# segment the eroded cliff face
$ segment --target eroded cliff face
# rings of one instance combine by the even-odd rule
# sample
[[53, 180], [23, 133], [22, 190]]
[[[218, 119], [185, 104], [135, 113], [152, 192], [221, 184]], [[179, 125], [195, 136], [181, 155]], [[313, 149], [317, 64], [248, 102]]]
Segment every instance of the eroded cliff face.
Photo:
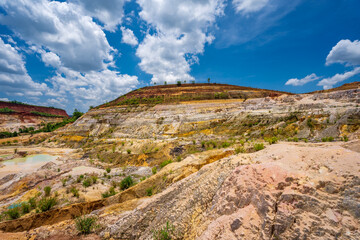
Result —
[[349, 90], [326, 93], [295, 95], [284, 95], [272, 98], [268, 97], [244, 100], [238, 99], [199, 101], [193, 101], [170, 104], [161, 104], [154, 106], [144, 105], [111, 107], [91, 110], [72, 125], [64, 129], [61, 133], [65, 135], [77, 135], [85, 137], [106, 138], [138, 138], [142, 139], [154, 137], [168, 139], [174, 137], [199, 137], [208, 135], [229, 136], [233, 135], [262, 136], [296, 137], [300, 138], [319, 139], [323, 137], [340, 137], [357, 130], [360, 122], [359, 115], [360, 110], [359, 105], [360, 89]]
[[8, 113], [6, 114], [0, 114], [0, 132], [6, 132], [4, 131], [10, 132], [19, 131], [19, 129], [24, 128], [28, 128], [32, 127], [35, 129], [37, 129], [43, 125], [47, 124], [48, 123], [60, 122], [64, 119], [61, 117], [48, 117], [40, 116], [32, 114], [20, 113]]
[[[34, 127], [35, 129], [39, 128], [41, 124], [44, 124], [52, 122], [60, 122], [65, 117], [69, 117], [65, 110], [54, 108], [30, 105], [18, 103], [6, 102], [0, 101], [0, 109], [8, 109], [12, 112], [0, 112], [0, 132], [12, 132], [17, 131], [21, 128], [25, 128]], [[45, 117], [45, 114], [50, 115]], [[43, 116], [40, 115], [43, 114]]]

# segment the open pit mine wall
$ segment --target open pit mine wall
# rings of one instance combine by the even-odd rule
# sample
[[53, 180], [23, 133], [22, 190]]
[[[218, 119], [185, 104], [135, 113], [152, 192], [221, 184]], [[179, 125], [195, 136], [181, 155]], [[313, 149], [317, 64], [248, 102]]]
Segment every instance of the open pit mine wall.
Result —
[[61, 117], [47, 117], [24, 113], [13, 113], [1, 114], [0, 112], [0, 132], [12, 132], [16, 131], [18, 132], [20, 128], [25, 128], [34, 127], [34, 129], [36, 129], [40, 128], [43, 124], [60, 122], [64, 119]]
[[[27, 127], [25, 128], [33, 127], [37, 130], [42, 124], [58, 122], [62, 121], [63, 117], [69, 117], [65, 110], [60, 109], [37, 106], [7, 102], [0, 101], [0, 108], [8, 108], [16, 112], [8, 113], [0, 113], [0, 132], [12, 132], [17, 131], [21, 128]], [[58, 117], [52, 117], [40, 116], [36, 114], [30, 112], [39, 112], [44, 113], [51, 114], [55, 116], [60, 116]]]
[[147, 105], [131, 106], [120, 106], [96, 109], [91, 110], [71, 125], [62, 130], [61, 135], [80, 136], [84, 139], [89, 137], [150, 138], [154, 137], [161, 138], [184, 137], [197, 135], [204, 136], [213, 134], [227, 136], [271, 136], [275, 134], [281, 137], [315, 138], [330, 137], [339, 137], [356, 132], [360, 124], [360, 89], [349, 90], [324, 93], [293, 95], [284, 95], [272, 98], [270, 97], [249, 99], [244, 102], [236, 99], [187, 102], [182, 102], [174, 104], [161, 104], [151, 107]]

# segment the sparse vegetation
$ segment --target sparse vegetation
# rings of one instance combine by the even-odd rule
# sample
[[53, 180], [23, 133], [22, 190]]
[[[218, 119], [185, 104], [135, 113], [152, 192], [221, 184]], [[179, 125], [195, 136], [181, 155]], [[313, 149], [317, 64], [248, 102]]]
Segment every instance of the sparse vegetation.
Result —
[[171, 161], [173, 160], [169, 159], [164, 161], [160, 164], [160, 168], [162, 168], [171, 163], [173, 162]]
[[108, 191], [102, 194], [103, 199], [104, 198], [107, 198], [116, 194], [115, 189], [113, 186], [111, 187], [110, 187]]
[[263, 149], [264, 149], [264, 144], [262, 143], [255, 143], [254, 146], [253, 145], [255, 151], [259, 151]]
[[263, 139], [270, 144], [270, 145], [276, 143], [278, 140], [278, 138], [274, 136], [275, 137], [267, 138]]
[[57, 204], [57, 200], [56, 197], [43, 197], [43, 198], [39, 200], [37, 204], [39, 209], [43, 212], [50, 210], [51, 208]]
[[17, 112], [9, 108], [5, 107], [6, 108], [0, 108], [0, 113], [12, 113]]
[[158, 230], [154, 230], [153, 233], [153, 238], [156, 240], [167, 240], [176, 239], [175, 227], [170, 223], [168, 222], [166, 222], [166, 225], [162, 228]]
[[18, 204], [14, 204], [10, 206], [8, 210], [4, 212], [6, 216], [7, 215], [10, 219], [16, 219], [20, 217], [20, 205]]
[[95, 217], [91, 217], [81, 216], [75, 219], [75, 225], [77, 230], [82, 234], [88, 234], [96, 227], [95, 224], [97, 220]]
[[121, 190], [125, 190], [132, 186], [134, 183], [132, 178], [130, 177], [132, 176], [128, 176], [124, 178], [120, 183], [120, 188]]
[[72, 187], [70, 191], [73, 195], [75, 197], [79, 198], [79, 191], [76, 187]]
[[335, 139], [334, 138], [330, 136], [331, 137], [324, 137], [322, 138], [322, 142], [331, 142]]
[[244, 147], [239, 147], [235, 148], [235, 153], [237, 154], [241, 153], [245, 153], [246, 151]]
[[156, 174], [157, 172], [157, 167], [155, 165], [152, 169], [152, 174]]
[[153, 194], [153, 188], [152, 187], [147, 189], [146, 188], [146, 192], [147, 196], [152, 196]]
[[45, 197], [49, 197], [51, 193], [51, 187], [49, 186], [45, 186], [44, 189]]

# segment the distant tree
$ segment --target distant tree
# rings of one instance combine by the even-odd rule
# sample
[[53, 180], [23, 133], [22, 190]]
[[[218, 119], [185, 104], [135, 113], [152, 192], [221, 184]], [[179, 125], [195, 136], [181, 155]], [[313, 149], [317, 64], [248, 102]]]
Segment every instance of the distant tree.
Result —
[[154, 82], [154, 85], [156, 85], [156, 82]]
[[89, 106], [89, 110], [93, 109], [95, 107], [93, 106]]
[[194, 84], [195, 84], [195, 80], [192, 80], [191, 83]]
[[184, 80], [184, 84], [186, 84], [186, 80]]
[[210, 78], [207, 79], [208, 83], [209, 85], [210, 83]]
[[177, 81], [177, 86], [181, 86], [181, 81]]
[[167, 85], [167, 81], [166, 82], [165, 80], [164, 85]]
[[81, 112], [77, 109], [75, 109], [73, 113], [73, 118], [76, 119], [80, 118], [83, 114], [82, 112]]

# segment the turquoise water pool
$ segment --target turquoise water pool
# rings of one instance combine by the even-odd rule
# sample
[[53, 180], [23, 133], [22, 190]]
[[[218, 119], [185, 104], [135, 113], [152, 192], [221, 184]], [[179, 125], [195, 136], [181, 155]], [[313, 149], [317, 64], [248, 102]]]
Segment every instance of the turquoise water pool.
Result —
[[17, 158], [9, 160], [3, 161], [2, 164], [6, 165], [4, 166], [21, 165], [26, 165], [31, 164], [44, 163], [49, 162], [56, 159], [59, 156], [55, 156], [44, 154], [40, 154], [36, 155], [30, 155], [23, 158]]

